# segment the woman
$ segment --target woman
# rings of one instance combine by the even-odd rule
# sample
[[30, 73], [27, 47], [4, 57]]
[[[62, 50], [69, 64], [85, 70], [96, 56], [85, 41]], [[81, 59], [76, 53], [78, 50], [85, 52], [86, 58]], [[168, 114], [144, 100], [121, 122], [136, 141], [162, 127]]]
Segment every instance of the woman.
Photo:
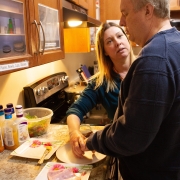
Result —
[[81, 133], [79, 129], [84, 116], [100, 102], [106, 110], [109, 118], [112, 120], [114, 116], [118, 103], [118, 98], [120, 87], [121, 82], [125, 76], [134, 58], [131, 47], [129, 43], [128, 39], [125, 33], [121, 27], [114, 23], [110, 22], [108, 23], [103, 23], [99, 28], [96, 35], [96, 54], [99, 68], [99, 72], [89, 79], [90, 81], [78, 100], [71, 105], [67, 112], [67, 122], [69, 130], [73, 153], [78, 157], [82, 157], [82, 152], [80, 147], [83, 142], [85, 138]]

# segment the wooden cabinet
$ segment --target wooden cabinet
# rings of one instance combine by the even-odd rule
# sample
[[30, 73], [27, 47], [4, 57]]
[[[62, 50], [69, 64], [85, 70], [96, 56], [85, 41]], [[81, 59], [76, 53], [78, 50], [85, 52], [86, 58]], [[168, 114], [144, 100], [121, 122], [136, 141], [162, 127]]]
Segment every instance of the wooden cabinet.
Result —
[[171, 14], [171, 18], [176, 18], [174, 19], [179, 18], [180, 18], [180, 0], [170, 0], [170, 4]]
[[170, 9], [173, 11], [180, 10], [180, 1], [178, 0], [170, 0]]
[[99, 5], [100, 3], [100, 19], [103, 23], [104, 22], [107, 20], [120, 20], [121, 15], [120, 10], [120, 0], [100, 0]]
[[64, 58], [64, 47], [63, 43], [64, 41], [63, 36], [62, 15], [62, 4], [61, 6], [60, 0], [46, 1], [48, 0], [34, 0], [33, 3], [29, 1], [30, 18], [31, 34], [31, 39], [33, 39], [33, 52], [38, 62], [38, 65], [44, 64], [50, 62]]
[[[103, 23], [104, 22], [107, 20], [120, 20], [121, 15], [120, 10], [120, 4], [121, 0], [100, 0], [100, 19]], [[172, 18], [180, 18], [180, 0], [170, 0], [171, 17]]]
[[70, 0], [80, 6], [85, 7], [83, 8], [88, 9], [88, 0]]
[[63, 34], [62, 19], [62, 13], [61, 0], [45, 1], [47, 0], [15, 0], [17, 1], [9, 0], [0, 0], [0, 65], [0, 75], [6, 74], [20, 70], [36, 66], [50, 62], [64, 58]]
[[88, 0], [88, 16], [89, 16], [96, 19], [96, 0]]
[[[66, 28], [68, 29], [64, 29], [64, 48], [66, 53], [71, 53], [73, 52], [78, 53], [76, 52], [81, 53], [89, 52], [94, 49], [94, 45], [92, 45], [92, 39], [91, 41], [93, 34], [92, 29], [88, 28]], [[96, 1], [94, 0], [87, 0], [89, 1], [80, 0], [88, 3], [88, 16], [89, 16], [96, 19]]]
[[90, 29], [88, 28], [66, 28], [68, 29], [64, 29], [64, 40], [65, 52], [69, 53], [70, 52], [90, 52]]
[[28, 18], [29, 16], [28, 12], [26, 10], [27, 4], [28, 6], [27, 1], [23, 0], [16, 1], [12, 1], [0, 0], [0, 54], [0, 75], [1, 75], [13, 72], [22, 69], [35, 66], [37, 62], [35, 61], [33, 57], [33, 53], [31, 49], [32, 39], [27, 35], [31, 33], [30, 32], [28, 28], [29, 24]]

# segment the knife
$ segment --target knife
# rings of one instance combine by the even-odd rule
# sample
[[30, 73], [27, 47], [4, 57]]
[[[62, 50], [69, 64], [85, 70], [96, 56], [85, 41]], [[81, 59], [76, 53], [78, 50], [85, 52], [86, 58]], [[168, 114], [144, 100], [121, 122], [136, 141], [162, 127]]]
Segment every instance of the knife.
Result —
[[38, 164], [42, 165], [41, 164], [43, 163], [46, 156], [50, 151], [51, 149], [50, 148], [46, 148], [46, 149], [43, 154], [41, 158], [39, 159]]

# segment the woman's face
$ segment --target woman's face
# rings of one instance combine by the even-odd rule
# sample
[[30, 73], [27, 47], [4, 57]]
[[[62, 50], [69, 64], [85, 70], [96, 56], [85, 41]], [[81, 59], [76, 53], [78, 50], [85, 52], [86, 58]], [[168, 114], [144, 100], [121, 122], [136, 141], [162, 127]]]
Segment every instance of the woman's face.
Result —
[[105, 55], [109, 56], [113, 62], [113, 60], [116, 60], [123, 59], [127, 57], [129, 55], [130, 51], [130, 45], [127, 38], [124, 34], [121, 29], [115, 26], [112, 26], [104, 32], [104, 45]]

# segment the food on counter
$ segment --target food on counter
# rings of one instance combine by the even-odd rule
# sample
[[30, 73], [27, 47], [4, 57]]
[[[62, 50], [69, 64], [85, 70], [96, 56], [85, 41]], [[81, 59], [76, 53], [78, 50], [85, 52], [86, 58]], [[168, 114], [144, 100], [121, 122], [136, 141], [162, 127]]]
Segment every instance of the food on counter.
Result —
[[52, 169], [51, 167], [47, 174], [48, 180], [81, 180], [81, 174], [77, 172], [79, 171], [78, 168], [67, 168], [64, 166], [60, 164], [56, 164], [52, 166]]
[[25, 117], [28, 119], [36, 119], [39, 118], [35, 115], [30, 115], [28, 112]]
[[43, 134], [47, 133], [53, 113], [51, 109], [45, 108], [36, 107], [34, 108], [30, 108], [24, 109], [24, 115], [27, 119], [28, 121], [28, 129], [30, 137], [34, 137], [43, 135]]
[[52, 143], [50, 142], [42, 142], [38, 140], [33, 140], [32, 145], [31, 143], [30, 147], [35, 148], [40, 146], [43, 145], [47, 148], [45, 149], [51, 150], [52, 148]]
[[49, 119], [47, 119], [39, 121], [32, 121], [31, 123], [31, 119], [29, 119], [28, 124], [28, 129], [30, 137], [34, 137], [42, 135], [46, 133], [48, 129], [49, 123]]

